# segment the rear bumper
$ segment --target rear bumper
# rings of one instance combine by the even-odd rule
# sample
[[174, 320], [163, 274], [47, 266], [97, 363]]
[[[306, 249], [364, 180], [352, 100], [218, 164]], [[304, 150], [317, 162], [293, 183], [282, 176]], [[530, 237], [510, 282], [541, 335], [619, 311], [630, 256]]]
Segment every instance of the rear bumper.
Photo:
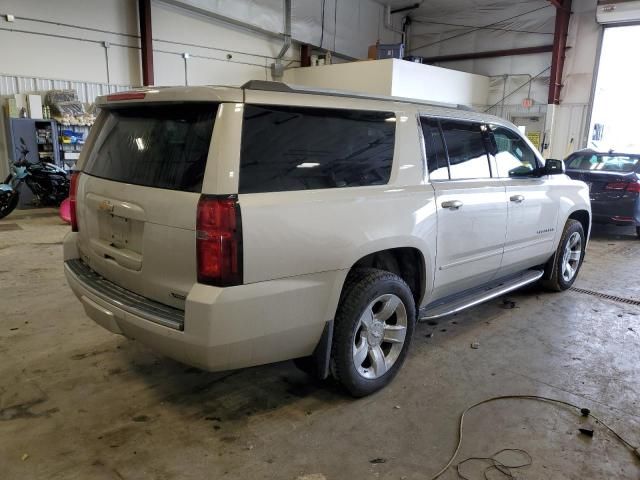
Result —
[[633, 225], [640, 226], [640, 199], [636, 198], [626, 199], [603, 201], [592, 201], [592, 207], [593, 221], [596, 223], [622, 225]]
[[[310, 355], [320, 339], [326, 322], [333, 318], [332, 304], [337, 285], [346, 273], [340, 271], [328, 272], [225, 288], [194, 284], [186, 300], [184, 312], [164, 306], [165, 312], [158, 316], [158, 304], [131, 293], [130, 301], [123, 301], [122, 294], [109, 288], [97, 289], [93, 280], [78, 268], [72, 232], [65, 240], [65, 274], [69, 285], [82, 304], [87, 315], [107, 330], [134, 339], [167, 356], [188, 364], [212, 371], [219, 371], [265, 364]], [[171, 314], [176, 323], [158, 321]], [[104, 278], [101, 283], [111, 283]]]

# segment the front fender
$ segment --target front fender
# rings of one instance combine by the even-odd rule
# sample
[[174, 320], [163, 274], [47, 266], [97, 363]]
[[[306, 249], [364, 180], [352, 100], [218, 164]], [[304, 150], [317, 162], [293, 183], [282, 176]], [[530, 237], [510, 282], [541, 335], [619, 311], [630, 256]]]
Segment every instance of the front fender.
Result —
[[589, 192], [589, 187], [583, 181], [571, 181], [571, 187], [563, 194], [559, 200], [559, 213], [557, 221], [556, 234], [554, 241], [554, 250], [558, 248], [566, 223], [571, 216], [577, 212], [586, 211], [589, 216], [589, 221], [588, 232], [585, 231], [587, 244], [589, 240], [591, 229], [592, 216]]

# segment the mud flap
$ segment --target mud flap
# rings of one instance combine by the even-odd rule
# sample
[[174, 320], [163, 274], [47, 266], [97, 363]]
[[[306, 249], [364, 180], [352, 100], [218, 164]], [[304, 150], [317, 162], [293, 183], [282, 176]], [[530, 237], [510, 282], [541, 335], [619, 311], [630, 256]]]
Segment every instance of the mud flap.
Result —
[[294, 362], [298, 368], [313, 377], [322, 380], [328, 378], [330, 371], [331, 348], [332, 342], [334, 321], [331, 320], [326, 323], [321, 337], [311, 356], [295, 359]]

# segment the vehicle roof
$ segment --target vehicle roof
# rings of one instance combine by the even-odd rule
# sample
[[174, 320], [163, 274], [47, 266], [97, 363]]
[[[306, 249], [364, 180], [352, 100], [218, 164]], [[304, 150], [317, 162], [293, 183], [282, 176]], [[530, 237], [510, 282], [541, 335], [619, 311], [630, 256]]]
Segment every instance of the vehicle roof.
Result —
[[[373, 95], [350, 91], [323, 89], [294, 85], [279, 82], [252, 80], [239, 87], [221, 86], [198, 86], [148, 87], [101, 96], [96, 99], [96, 105], [100, 106], [133, 103], [184, 101], [244, 102], [245, 91], [258, 91], [299, 95], [308, 95], [347, 98], [357, 100], [370, 100], [380, 102], [390, 102], [414, 106], [421, 114], [503, 125], [513, 128], [511, 123], [492, 115], [477, 112], [466, 106], [426, 101], [418, 99], [388, 96]], [[116, 99], [134, 93], [144, 93], [148, 96], [143, 99]]]
[[640, 153], [636, 152], [617, 151], [613, 150], [605, 151], [599, 151], [588, 148], [578, 150], [568, 155], [567, 158], [571, 157], [575, 155], [589, 154], [599, 156], [607, 155], [618, 156], [640, 157]]

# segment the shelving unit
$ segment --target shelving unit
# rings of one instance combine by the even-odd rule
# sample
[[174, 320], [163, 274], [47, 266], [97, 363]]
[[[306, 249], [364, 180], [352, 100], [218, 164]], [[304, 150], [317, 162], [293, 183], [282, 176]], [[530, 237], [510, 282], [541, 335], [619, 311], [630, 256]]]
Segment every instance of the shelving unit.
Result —
[[56, 153], [57, 149], [57, 131], [55, 122], [49, 121], [50, 120], [43, 121], [35, 120], [36, 141], [38, 157], [40, 160], [60, 165], [59, 158]]
[[89, 132], [91, 126], [83, 125], [66, 125], [58, 124], [59, 137], [59, 143], [61, 164], [65, 170], [70, 171], [74, 169]]

